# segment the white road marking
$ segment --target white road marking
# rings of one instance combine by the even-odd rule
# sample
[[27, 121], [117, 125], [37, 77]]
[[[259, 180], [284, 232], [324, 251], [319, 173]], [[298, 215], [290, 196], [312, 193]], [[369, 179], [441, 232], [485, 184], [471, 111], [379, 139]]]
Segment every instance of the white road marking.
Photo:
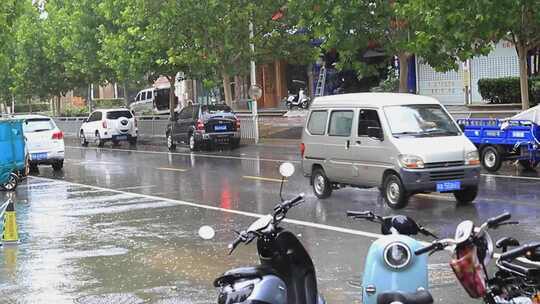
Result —
[[221, 155], [203, 154], [187, 153], [175, 152], [153, 151], [144, 151], [123, 149], [101, 148], [96, 148], [90, 147], [86, 148], [73, 146], [66, 146], [66, 148], [70, 148], [84, 150], [98, 150], [117, 151], [138, 153], [151, 154], [174, 155], [191, 156], [195, 157], [208, 158], [231, 159], [248, 160], [260, 161], [273, 162], [285, 162], [300, 163], [300, 160], [286, 160], [274, 159], [251, 157], [244, 157]]
[[[209, 210], [218, 211], [239, 215], [257, 218], [261, 218], [267, 215], [256, 213], [224, 208], [178, 200], [159, 197], [151, 195], [129, 192], [117, 189], [113, 189], [66, 181], [61, 181], [49, 178], [32, 176], [30, 178], [34, 180], [51, 181], [59, 182], [79, 186], [91, 188], [98, 190], [107, 191], [114, 193], [134, 196], [137, 197], [142, 197], [154, 200], [172, 203], [179, 205], [200, 208]], [[285, 222], [301, 226], [315, 228], [337, 232], [377, 239], [383, 237], [383, 235], [369, 232], [317, 223], [293, 219], [284, 219]], [[426, 246], [430, 243], [424, 242], [420, 242]]]
[[171, 171], [186, 172], [187, 170], [188, 169], [176, 168], [161, 167], [156, 169], [159, 169], [157, 170]]
[[148, 185], [144, 186], [140, 186], [126, 187], [119, 188], [116, 190], [132, 190], [148, 188], [153, 188], [157, 186], [155, 185]]
[[487, 177], [504, 178], [516, 179], [531, 180], [540, 180], [540, 177], [530, 177], [520, 176], [504, 175], [486, 174], [480, 174], [483, 176]]
[[[281, 179], [271, 178], [256, 176], [243, 176], [244, 179], [248, 179], [255, 180], [265, 181], [276, 182], [281, 183], [282, 181]], [[284, 180], [284, 182], [287, 182], [287, 180]]]
[[[274, 159], [265, 158], [249, 157], [244, 157], [221, 155], [202, 154], [188, 153], [175, 152], [153, 151], [146, 151], [134, 150], [122, 149], [102, 148], [98, 148], [88, 147], [86, 148], [74, 146], [65, 146], [69, 148], [84, 150], [98, 150], [117, 151], [148, 154], [178, 155], [187, 156], [206, 158], [232, 159], [245, 160], [263, 161], [270, 162], [286, 162], [299, 163], [302, 161], [298, 160]], [[504, 175], [484, 174], [480, 175], [486, 177], [507, 178], [512, 179], [535, 180], [540, 180], [540, 177], [528, 177], [522, 176]], [[241, 155], [245, 155], [243, 152]]]

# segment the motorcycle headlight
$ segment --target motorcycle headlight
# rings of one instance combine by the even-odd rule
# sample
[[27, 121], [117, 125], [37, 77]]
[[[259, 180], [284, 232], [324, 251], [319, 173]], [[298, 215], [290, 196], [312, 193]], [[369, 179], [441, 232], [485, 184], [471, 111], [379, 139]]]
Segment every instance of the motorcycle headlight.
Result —
[[400, 165], [405, 168], [415, 169], [418, 168], [424, 168], [424, 162], [422, 158], [418, 156], [414, 155], [409, 155], [403, 154], [398, 157]]
[[402, 243], [398, 242], [395, 242], [388, 244], [384, 251], [384, 260], [387, 265], [392, 268], [399, 269], [406, 267], [410, 262], [412, 257], [410, 248], [406, 245]]
[[478, 165], [480, 164], [479, 155], [478, 151], [473, 151], [465, 153], [464, 158], [466, 166], [467, 165]]

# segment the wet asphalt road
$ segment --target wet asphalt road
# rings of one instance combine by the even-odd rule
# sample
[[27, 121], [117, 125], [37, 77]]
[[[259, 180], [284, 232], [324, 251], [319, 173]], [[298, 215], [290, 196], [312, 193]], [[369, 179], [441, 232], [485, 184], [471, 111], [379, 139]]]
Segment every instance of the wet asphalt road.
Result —
[[[257, 263], [255, 246], [241, 247], [231, 256], [227, 256], [227, 243], [233, 238], [231, 230], [247, 228], [257, 214], [267, 214], [279, 200], [279, 176], [277, 168], [282, 161], [289, 160], [295, 163], [298, 172], [285, 184], [285, 197], [305, 191], [307, 201], [298, 208], [289, 212], [289, 218], [297, 221], [284, 225], [296, 233], [312, 255], [316, 267], [320, 289], [329, 303], [360, 303], [358, 286], [363, 268], [364, 257], [373, 238], [370, 233], [379, 233], [379, 227], [372, 223], [347, 220], [344, 215], [346, 210], [369, 210], [385, 215], [397, 213], [385, 206], [376, 190], [345, 189], [336, 191], [329, 200], [317, 200], [299, 169], [297, 148], [286, 146], [246, 146], [234, 151], [221, 151], [190, 153], [180, 146], [177, 153], [167, 153], [164, 147], [138, 145], [136, 152], [125, 146], [101, 149], [79, 147], [72, 141], [67, 141], [65, 169], [60, 174], [47, 167], [41, 167], [41, 171], [18, 188], [15, 199], [22, 244], [17, 247], [0, 249], [0, 303], [215, 303], [216, 293], [212, 285], [213, 279], [226, 269]], [[537, 218], [540, 206], [540, 189], [536, 172], [526, 173], [507, 166], [498, 176], [485, 174], [482, 178], [481, 192], [475, 203], [469, 206], [457, 206], [450, 195], [431, 194], [413, 197], [408, 207], [398, 212], [409, 216], [443, 236], [453, 235], [455, 227], [461, 220], [471, 219], [478, 223], [504, 211], [510, 211], [522, 224], [501, 229], [492, 233], [495, 238], [508, 235], [526, 241], [537, 239], [540, 230]], [[430, 257], [431, 290], [438, 303], [473, 303], [457, 283], [447, 265], [449, 255], [443, 252]], [[202, 224], [216, 228], [216, 237], [212, 240], [202, 240], [196, 232]], [[0, 193], [0, 202], [5, 199], [5, 193]]]

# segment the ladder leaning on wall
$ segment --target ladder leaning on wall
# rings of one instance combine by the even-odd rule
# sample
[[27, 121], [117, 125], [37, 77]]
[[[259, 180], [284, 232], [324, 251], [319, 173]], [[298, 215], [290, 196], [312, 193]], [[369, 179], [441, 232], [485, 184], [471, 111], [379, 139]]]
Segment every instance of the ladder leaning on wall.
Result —
[[326, 79], [326, 69], [324, 65], [320, 68], [319, 76], [315, 90], [315, 97], [322, 96], [324, 96], [325, 85]]

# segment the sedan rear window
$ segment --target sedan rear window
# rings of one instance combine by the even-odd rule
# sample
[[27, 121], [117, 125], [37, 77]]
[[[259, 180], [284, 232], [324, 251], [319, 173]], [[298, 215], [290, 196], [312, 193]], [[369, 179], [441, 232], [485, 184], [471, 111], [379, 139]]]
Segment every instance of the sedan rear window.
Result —
[[57, 127], [56, 126], [52, 120], [48, 118], [37, 118], [33, 119], [26, 119], [23, 124], [23, 132], [28, 133], [36, 132], [49, 131], [53, 130]]
[[121, 117], [124, 117], [129, 119], [133, 117], [132, 113], [130, 111], [124, 110], [126, 111], [117, 111], [107, 112], [106, 118], [109, 119], [113, 120], [117, 119]]
[[203, 113], [205, 110], [205, 106], [208, 110], [209, 115], [210, 114], [225, 113], [229, 113], [232, 111], [230, 107], [226, 105], [203, 105], [202, 108]]

